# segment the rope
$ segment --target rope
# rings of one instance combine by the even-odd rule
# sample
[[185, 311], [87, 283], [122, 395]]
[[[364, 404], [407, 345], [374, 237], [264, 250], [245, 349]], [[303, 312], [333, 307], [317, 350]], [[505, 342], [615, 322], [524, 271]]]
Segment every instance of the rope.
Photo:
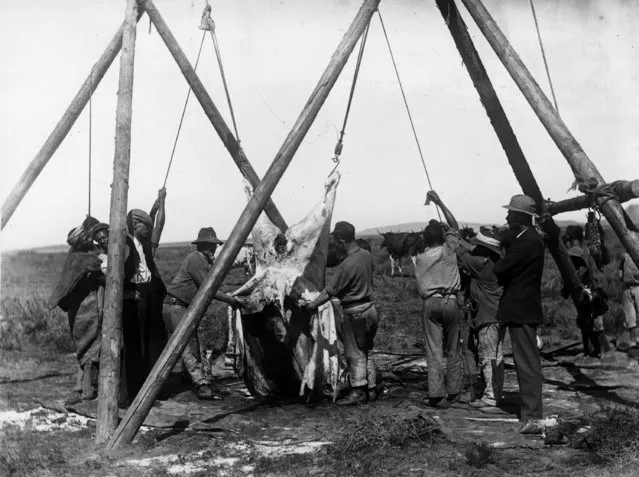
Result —
[[[430, 178], [422, 151], [415, 127], [401, 80], [392, 50], [389, 38], [387, 34], [380, 10], [377, 11], [388, 48], [396, 75], [410, 123], [417, 146], [420, 157], [430, 190], [433, 190], [432, 184]], [[441, 215], [438, 207], [436, 206], [437, 213], [440, 223], [442, 220]]]
[[92, 185], [92, 106], [93, 84], [93, 77], [95, 66], [95, 64], [91, 70], [90, 77], [90, 85], [89, 108], [89, 124], [88, 159], [88, 210], [87, 217], [91, 217], [91, 207]]
[[[185, 101], [177, 131], [171, 154], [164, 181], [163, 188], [165, 188], [166, 184], [172, 164], [177, 144], [180, 134], [186, 110], [191, 93], [191, 88], [189, 88]], [[197, 70], [206, 34], [204, 31], [203, 33], [195, 65], [194, 66], [194, 70]]]
[[551, 78], [544, 47], [537, 18], [533, 0], [530, 0], [530, 3], [535, 25], [542, 55], [545, 68], [550, 87], [553, 100], [557, 113], [559, 113], [558, 106], [553, 85]]
[[224, 70], [222, 59], [215, 31], [215, 24], [210, 15], [211, 8], [209, 0], [206, 0], [206, 5], [202, 15], [200, 29], [210, 32], [216, 54], [217, 59], [228, 104], [238, 145], [240, 143], [240, 139], [233, 107], [232, 104]]
[[332, 159], [335, 165], [329, 174], [329, 176], [337, 169], [340, 163], [340, 157], [343, 147], [343, 139], [345, 134], [345, 130], [348, 120], [353, 99], [356, 85], [362, 61], [367, 38], [370, 26], [370, 22], [366, 28], [362, 37], [359, 50], [350, 91], [344, 118], [343, 123], [336, 146], [334, 150], [334, 156]]

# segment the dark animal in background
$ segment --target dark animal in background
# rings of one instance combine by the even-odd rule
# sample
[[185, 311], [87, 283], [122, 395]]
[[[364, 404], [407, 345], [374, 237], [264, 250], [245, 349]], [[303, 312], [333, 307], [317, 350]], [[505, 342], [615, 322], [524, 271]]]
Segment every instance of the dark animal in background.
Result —
[[361, 248], [368, 251], [370, 254], [372, 251], [371, 246], [369, 241], [365, 239], [359, 238], [355, 240], [356, 244]]
[[410, 256], [415, 265], [415, 256], [423, 252], [425, 247], [422, 234], [413, 232], [392, 232], [382, 233], [378, 232], [383, 238], [380, 246], [386, 249], [389, 254], [391, 263], [391, 276], [394, 276], [395, 263], [401, 275], [403, 272], [401, 266], [401, 261], [403, 257]]
[[[326, 266], [330, 268], [336, 266], [344, 260], [346, 253], [344, 249], [336, 245], [336, 244], [332, 235], [329, 237], [328, 246], [327, 259]], [[368, 240], [360, 238], [355, 240], [355, 241], [359, 247], [366, 250], [371, 254], [371, 246]]]
[[473, 238], [477, 235], [473, 228], [466, 226], [459, 230], [459, 233], [460, 237], [467, 241], [468, 241]]

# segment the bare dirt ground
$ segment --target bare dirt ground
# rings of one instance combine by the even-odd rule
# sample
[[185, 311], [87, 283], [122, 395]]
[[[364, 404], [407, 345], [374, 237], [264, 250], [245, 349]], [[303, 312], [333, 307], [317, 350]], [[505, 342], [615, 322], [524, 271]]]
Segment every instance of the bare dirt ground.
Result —
[[[106, 454], [94, 446], [92, 439], [97, 401], [78, 401], [72, 390], [75, 377], [75, 362], [73, 354], [43, 363], [15, 353], [1, 352], [3, 366], [0, 375], [0, 420], [4, 471], [9, 475], [143, 475], [370, 475], [607, 475], [636, 475], [636, 462], [631, 469], [598, 467], [591, 462], [587, 445], [582, 449], [570, 448], [580, 432], [586, 436], [590, 426], [586, 417], [603, 413], [607, 407], [633, 405], [639, 398], [639, 377], [637, 361], [621, 353], [612, 353], [603, 361], [563, 354], [544, 362], [544, 405], [549, 424], [556, 420], [576, 423], [576, 429], [557, 445], [545, 445], [543, 437], [516, 434], [517, 383], [512, 366], [507, 371], [506, 402], [503, 408], [483, 413], [463, 405], [436, 411], [424, 406], [426, 376], [423, 358], [380, 354], [376, 356], [384, 375], [385, 391], [379, 401], [349, 409], [326, 402], [318, 404], [259, 401], [247, 395], [245, 386], [218, 362], [212, 368], [231, 395], [222, 401], [199, 402], [177, 379], [168, 384], [130, 449]], [[380, 421], [390, 426], [417, 420], [427, 423], [433, 435], [417, 438], [402, 447], [380, 442], [380, 448], [343, 453], [335, 444], [351, 446], [370, 432]], [[481, 441], [490, 447], [488, 461], [477, 468], [468, 452]], [[398, 430], [410, 433], [410, 426]]]

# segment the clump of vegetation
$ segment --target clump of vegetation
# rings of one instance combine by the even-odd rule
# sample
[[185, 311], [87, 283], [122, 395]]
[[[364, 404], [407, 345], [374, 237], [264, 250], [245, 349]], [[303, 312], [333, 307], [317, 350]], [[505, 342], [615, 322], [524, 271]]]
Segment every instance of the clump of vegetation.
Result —
[[478, 443], [471, 443], [466, 448], [465, 455], [467, 464], [473, 467], [480, 468], [484, 467], [489, 464], [495, 463], [495, 449], [487, 444], [486, 442], [480, 442]]
[[444, 436], [438, 423], [428, 416], [419, 415], [412, 417], [407, 417], [400, 415], [389, 415], [376, 410], [349, 418], [337, 431], [337, 438], [332, 448], [333, 452], [350, 454], [374, 449], [393, 448], [405, 448], [416, 444], [428, 447], [432, 446], [435, 442], [443, 440]]
[[0, 324], [0, 349], [21, 351], [33, 348], [55, 352], [70, 352], [75, 349], [70, 334], [67, 317], [59, 309], [49, 311], [46, 300], [43, 296], [35, 294], [29, 297], [3, 296], [0, 305], [0, 313], [1, 317]]
[[[44, 433], [36, 431], [24, 430], [9, 426], [3, 428], [3, 436], [0, 440], [0, 475], [11, 477], [38, 475], [55, 475], [53, 468], [64, 465], [67, 461], [66, 455], [69, 449], [69, 440], [65, 438], [63, 433]], [[73, 438], [83, 437], [87, 439], [88, 435], [76, 433]]]
[[639, 463], [639, 408], [625, 408], [617, 407], [606, 409], [592, 418], [590, 423], [591, 429], [586, 440], [593, 453], [592, 456], [597, 463], [608, 465], [620, 464], [625, 465]]

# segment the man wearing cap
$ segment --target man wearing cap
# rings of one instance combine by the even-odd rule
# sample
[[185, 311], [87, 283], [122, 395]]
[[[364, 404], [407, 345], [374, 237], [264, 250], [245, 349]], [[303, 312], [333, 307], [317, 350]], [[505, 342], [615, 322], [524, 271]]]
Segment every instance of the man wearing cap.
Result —
[[125, 251], [123, 309], [123, 337], [125, 353], [126, 380], [129, 400], [136, 395], [165, 346], [167, 337], [162, 317], [162, 304], [166, 291], [154, 260], [155, 253], [163, 225], [166, 193], [165, 189], [160, 189], [157, 199], [152, 209], [153, 214], [158, 213], [158, 228], [154, 228], [154, 219], [142, 209], [132, 209], [126, 216], [127, 233]]
[[107, 266], [108, 243], [109, 225], [105, 223], [99, 223], [90, 228], [89, 232], [91, 239], [96, 246], [96, 251], [101, 262], [101, 268], [103, 273], [106, 274]]
[[341, 304], [343, 317], [341, 337], [350, 372], [350, 380], [351, 390], [347, 397], [337, 403], [341, 405], [352, 405], [377, 399], [376, 382], [376, 367], [371, 355], [378, 324], [378, 314], [372, 299], [373, 260], [371, 254], [358, 246], [355, 240], [355, 227], [347, 222], [341, 221], [336, 223], [332, 234], [338, 248], [344, 248], [345, 258], [336, 267], [325, 288], [318, 297], [306, 306], [307, 311], [312, 312], [332, 298], [338, 298]]
[[[167, 294], [164, 300], [163, 316], [166, 327], [170, 336], [178, 326], [197, 291], [204, 281], [212, 264], [217, 246], [223, 243], [217, 236], [212, 226], [200, 230], [197, 239], [191, 243], [196, 245], [196, 250], [187, 255], [176, 275], [167, 288]], [[201, 399], [220, 399], [220, 393], [214, 388], [209, 374], [202, 363], [199, 339], [197, 329], [192, 336], [182, 354], [182, 362], [196, 388], [196, 396]], [[237, 300], [223, 293], [217, 292], [216, 298], [231, 304], [237, 304]]]
[[509, 210], [506, 218], [509, 228], [507, 232], [509, 246], [502, 259], [495, 264], [494, 272], [504, 289], [498, 308], [498, 318], [509, 330], [521, 401], [520, 419], [523, 423], [518, 432], [526, 434], [539, 434], [544, 431], [540, 421], [543, 417], [542, 396], [542, 372], [536, 332], [538, 326], [544, 322], [541, 301], [541, 283], [544, 264], [544, 244], [542, 238], [533, 226], [533, 218], [537, 217], [535, 200], [525, 195], [515, 195], [505, 208]]
[[497, 234], [489, 227], [481, 226], [477, 235], [469, 241], [475, 247], [470, 250], [460, 247], [458, 254], [458, 263], [461, 271], [467, 274], [470, 278], [469, 296], [470, 302], [471, 324], [477, 336], [477, 347], [481, 372], [486, 386], [480, 399], [472, 402], [470, 406], [478, 408], [498, 405], [502, 395], [504, 371], [501, 332], [501, 326], [497, 317], [497, 312], [503, 289], [498, 283], [494, 270], [495, 263], [500, 259], [500, 244]]

